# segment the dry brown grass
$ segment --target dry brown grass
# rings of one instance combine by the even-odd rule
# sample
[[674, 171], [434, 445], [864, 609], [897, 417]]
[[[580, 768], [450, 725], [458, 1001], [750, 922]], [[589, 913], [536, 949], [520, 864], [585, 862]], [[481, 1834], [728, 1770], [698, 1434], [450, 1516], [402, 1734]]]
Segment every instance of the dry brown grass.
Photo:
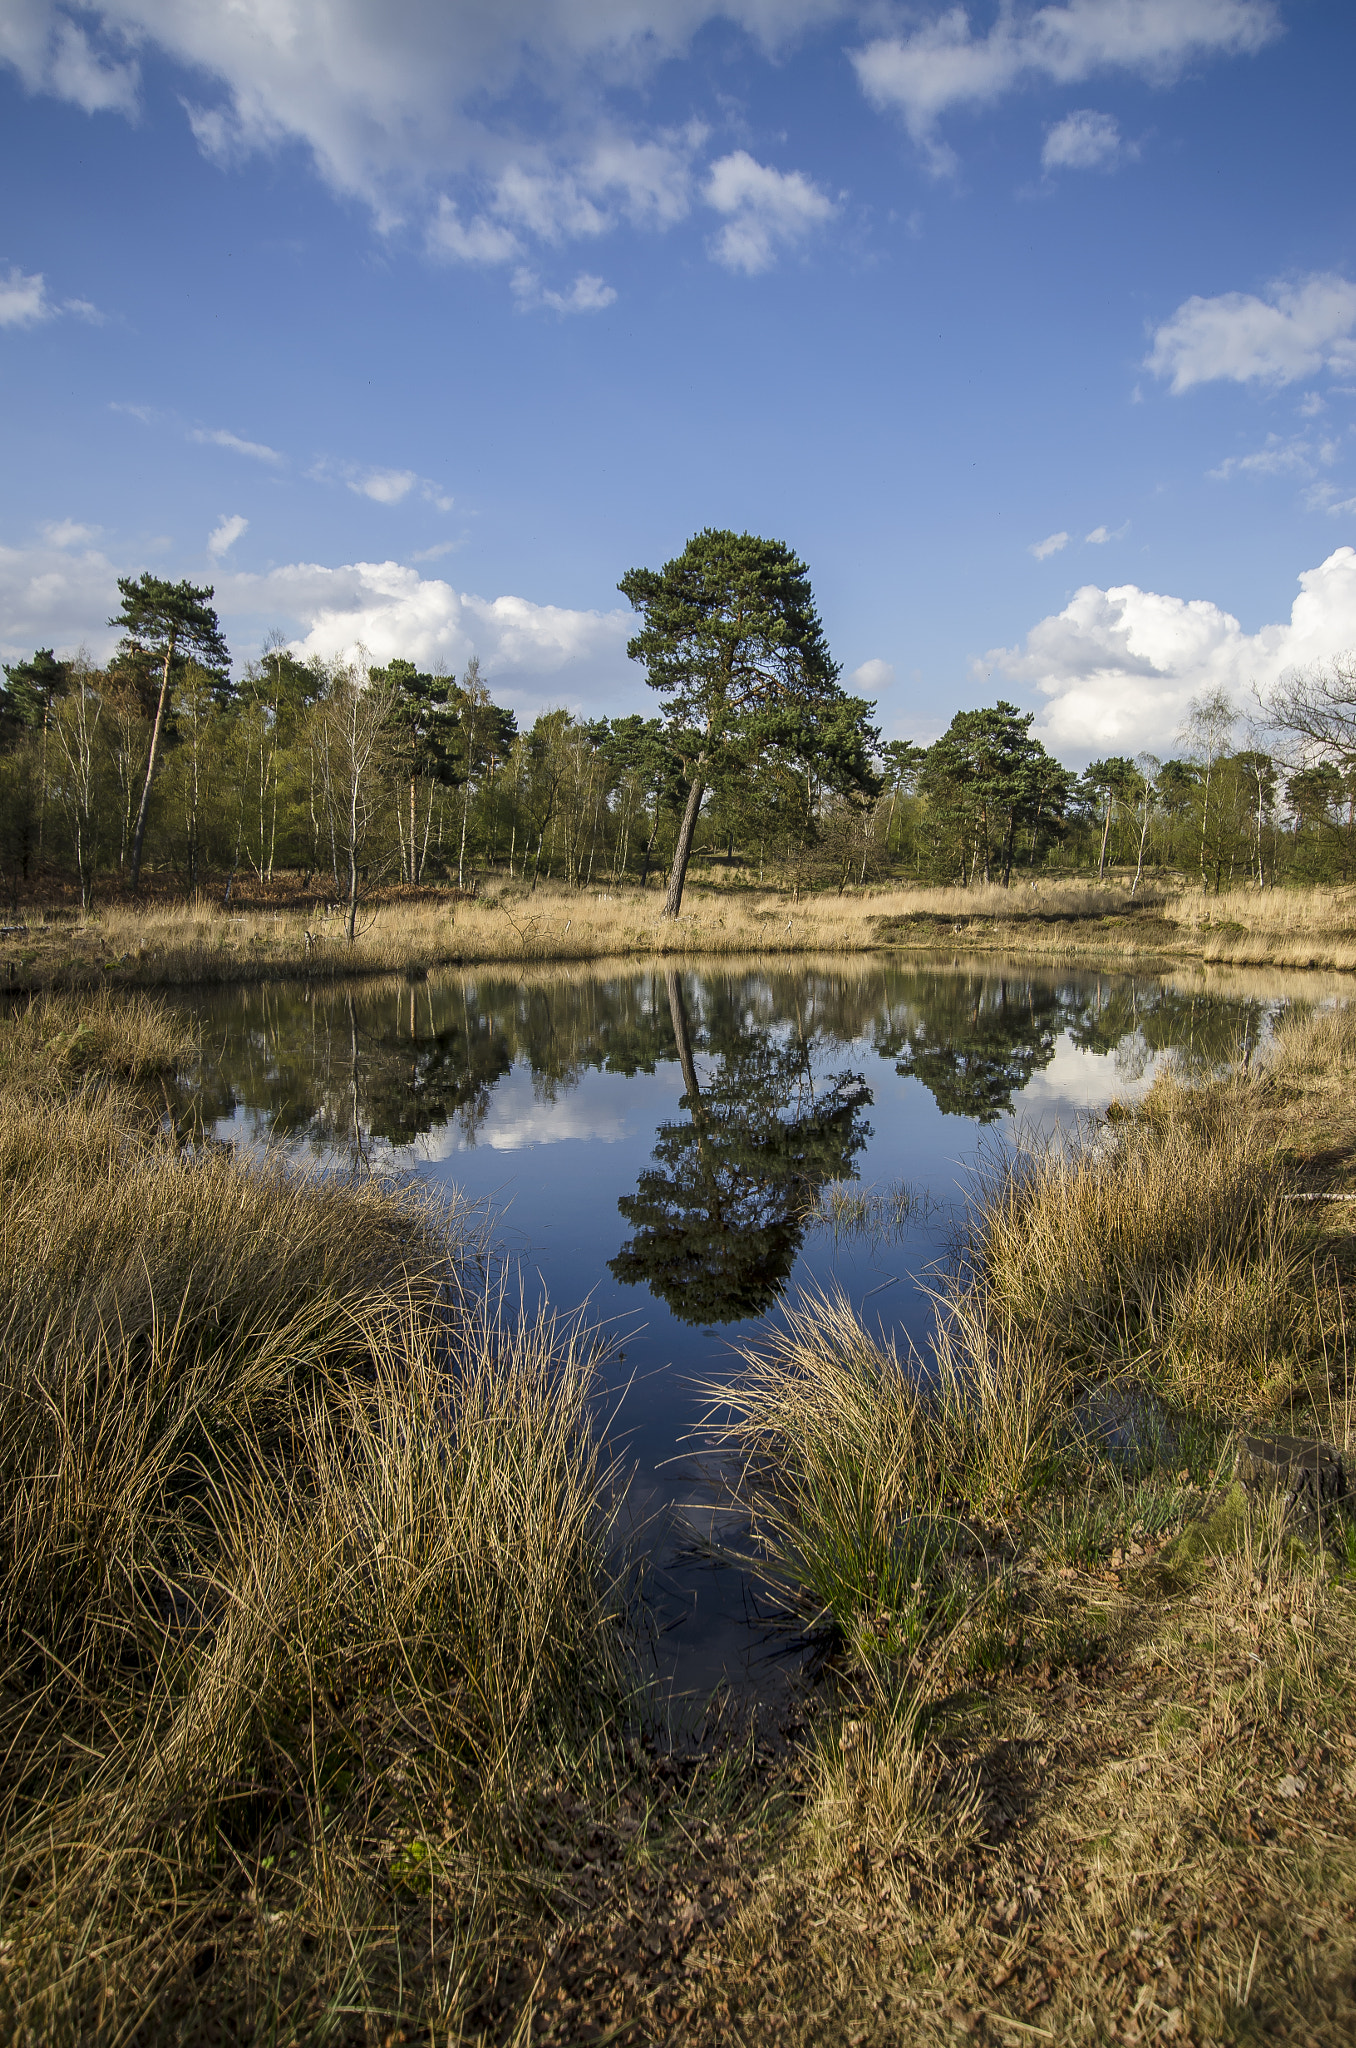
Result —
[[0, 986], [16, 991], [100, 982], [124, 988], [261, 979], [288, 974], [322, 976], [418, 971], [451, 964], [855, 952], [961, 944], [972, 950], [1016, 949], [1033, 958], [1121, 961], [1180, 957], [1211, 963], [1356, 969], [1356, 889], [1237, 890], [1218, 897], [1179, 887], [1152, 888], [1132, 898], [1124, 885], [1044, 878], [1011, 887], [885, 887], [800, 897], [743, 888], [689, 887], [681, 919], [665, 920], [658, 891], [491, 884], [474, 903], [456, 896], [418, 902], [374, 900], [362, 910], [354, 944], [344, 938], [342, 916], [290, 910], [232, 913], [206, 900], [176, 904], [111, 904], [88, 922], [43, 925], [0, 939]]
[[460, 2035], [514, 1940], [559, 1889], [547, 1836], [562, 1826], [546, 1790], [563, 1777], [608, 1788], [625, 1672], [606, 1566], [608, 1484], [593, 1415], [595, 1339], [580, 1325], [524, 1314], [478, 1281], [466, 1219], [417, 1207], [388, 1188], [247, 1168], [221, 1148], [184, 1149], [145, 1096], [71, 1068], [71, 1050], [100, 1032], [108, 1065], [128, 1076], [174, 1059], [175, 1039], [135, 1007], [119, 1046], [115, 1016], [97, 1005], [35, 1011], [22, 1021], [0, 1100], [0, 2015], [15, 2042], [362, 2039], [410, 2024]]
[[[0, 2012], [15, 2040], [392, 2039], [557, 2043], [599, 2038], [885, 2047], [903, 2041], [1349, 2041], [1356, 1942], [1356, 1557], [1302, 1545], [1275, 1513], [1211, 1490], [1228, 1431], [1130, 1475], [1062, 1435], [1067, 1398], [1086, 1378], [1129, 1369], [1197, 1405], [1294, 1390], [1350, 1448], [1342, 1210], [1292, 1203], [1293, 1146], [1330, 1131], [1356, 1071], [1356, 1021], [1332, 1012], [1285, 1025], [1263, 1068], [1188, 1091], [1170, 1080], [1082, 1158], [1041, 1153], [975, 1211], [970, 1261], [946, 1290], [926, 1382], [838, 1303], [803, 1306], [755, 1354], [727, 1418], [773, 1578], [802, 1613], [835, 1612], [845, 1647], [781, 1762], [752, 1739], [683, 1768], [617, 1739], [624, 1675], [604, 1564], [605, 1512], [587, 1332], [500, 1314], [428, 1215], [383, 1189], [252, 1174], [215, 1149], [184, 1153], [155, 1080], [182, 1052], [153, 1011], [37, 1006], [15, 1025], [0, 1112]], [[1274, 1328], [1263, 1354], [1213, 1298], [1231, 1270], [1262, 1290]], [[1032, 1249], [1033, 1218], [1069, 1243]]]

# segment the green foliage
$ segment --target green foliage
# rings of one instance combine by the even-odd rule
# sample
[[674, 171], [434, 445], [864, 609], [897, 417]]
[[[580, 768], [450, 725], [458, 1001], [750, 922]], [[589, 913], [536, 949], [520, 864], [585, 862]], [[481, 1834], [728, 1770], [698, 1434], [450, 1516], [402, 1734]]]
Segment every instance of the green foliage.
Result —
[[675, 1043], [684, 1078], [686, 1118], [659, 1126], [653, 1167], [641, 1174], [635, 1195], [621, 1198], [618, 1208], [635, 1233], [609, 1265], [623, 1284], [646, 1283], [685, 1321], [708, 1326], [761, 1313], [774, 1302], [792, 1268], [825, 1184], [844, 1180], [870, 1132], [861, 1115], [871, 1098], [860, 1075], [842, 1073], [828, 1078], [813, 1073], [813, 1049], [802, 1036], [781, 1039], [731, 1007], [720, 1006], [710, 1020], [703, 1049], [717, 1064], [704, 1083], [698, 1080], [682, 978], [671, 970], [667, 984]]
[[939, 879], [988, 880], [995, 877], [1009, 884], [1020, 828], [1030, 832], [1033, 861], [1040, 830], [1056, 826], [1068, 800], [1071, 777], [1029, 733], [1033, 716], [1002, 700], [991, 709], [957, 713], [946, 733], [925, 753], [918, 771], [918, 789], [926, 800], [932, 844], [932, 869]]
[[665, 738], [688, 784], [683, 826], [677, 842], [666, 910], [677, 916], [695, 824], [707, 788], [720, 795], [737, 782], [751, 788], [756, 808], [773, 816], [776, 837], [804, 845], [814, 838], [825, 793], [844, 797], [874, 795], [879, 787], [871, 761], [880, 736], [868, 721], [874, 706], [843, 694], [812, 595], [807, 568], [782, 541], [706, 528], [661, 570], [631, 569], [617, 586], [645, 620], [628, 644], [628, 656], [645, 664], [648, 683], [662, 695]]
[[144, 572], [140, 578], [118, 578], [118, 587], [122, 600], [120, 610], [108, 623], [123, 630], [130, 645], [161, 658], [168, 668], [175, 656], [195, 658], [201, 666], [224, 681], [229, 673], [230, 656], [211, 603], [215, 588], [194, 586], [185, 580], [173, 583]]
[[803, 564], [782, 541], [706, 528], [660, 570], [631, 569], [619, 586], [642, 616], [628, 649], [662, 699], [660, 714], [588, 721], [549, 707], [522, 733], [470, 661], [461, 677], [432, 673], [400, 655], [358, 677], [338, 663], [303, 662], [276, 632], [234, 681], [208, 588], [144, 575], [119, 580], [123, 639], [107, 671], [81, 670], [46, 648], [5, 667], [0, 706], [0, 886], [11, 898], [58, 875], [79, 881], [83, 901], [101, 876], [135, 880], [142, 857], [192, 891], [211, 877], [251, 871], [266, 885], [285, 871], [347, 890], [346, 831], [334, 712], [346, 689], [376, 688], [386, 708], [362, 795], [366, 879], [475, 884], [489, 870], [523, 882], [645, 883], [660, 863], [672, 870], [666, 908], [677, 914], [689, 858], [721, 859], [728, 879], [812, 889], [911, 879], [1009, 885], [1044, 871], [1198, 872], [1205, 888], [1348, 879], [1356, 872], [1356, 759], [1341, 732], [1311, 738], [1313, 758], [1287, 779], [1262, 748], [1231, 749], [1238, 715], [1219, 694], [1192, 706], [1181, 759], [1107, 757], [1075, 776], [1032, 737], [1033, 715], [1006, 701], [959, 712], [931, 747], [879, 735], [872, 705], [843, 691]]

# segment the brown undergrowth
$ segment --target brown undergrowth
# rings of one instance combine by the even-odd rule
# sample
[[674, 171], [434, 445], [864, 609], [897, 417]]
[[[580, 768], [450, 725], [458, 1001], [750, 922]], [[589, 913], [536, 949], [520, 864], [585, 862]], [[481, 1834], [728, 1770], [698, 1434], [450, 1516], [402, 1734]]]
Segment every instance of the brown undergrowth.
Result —
[[1310, 887], [1208, 894], [1175, 879], [1131, 894], [1126, 880], [1097, 882], [1044, 876], [1002, 887], [884, 886], [809, 894], [693, 881], [678, 920], [661, 916], [662, 894], [637, 888], [491, 882], [474, 898], [457, 891], [379, 891], [361, 907], [352, 944], [336, 905], [252, 902], [247, 910], [231, 909], [215, 898], [112, 900], [87, 919], [38, 913], [0, 934], [0, 992], [27, 993], [44, 988], [154, 988], [299, 977], [324, 978], [427, 971], [445, 966], [559, 961], [917, 951], [957, 945], [978, 953], [1018, 950], [1028, 958], [1127, 966], [1137, 961], [1190, 960], [1213, 966], [1268, 964], [1349, 972], [1356, 968], [1356, 889]]
[[39, 1006], [6, 1026], [0, 1073], [0, 2016], [15, 2042], [368, 2039], [410, 2025], [461, 2034], [519, 1935], [559, 1896], [557, 1781], [588, 1786], [598, 1815], [614, 1801], [626, 1659], [606, 1568], [606, 1475], [593, 1413], [595, 1339], [581, 1325], [523, 1313], [483, 1284], [475, 1218], [421, 1207], [393, 1188], [242, 1166], [224, 1147], [186, 1142], [175, 1127], [172, 1069], [185, 1050], [157, 1012], [92, 1005]]

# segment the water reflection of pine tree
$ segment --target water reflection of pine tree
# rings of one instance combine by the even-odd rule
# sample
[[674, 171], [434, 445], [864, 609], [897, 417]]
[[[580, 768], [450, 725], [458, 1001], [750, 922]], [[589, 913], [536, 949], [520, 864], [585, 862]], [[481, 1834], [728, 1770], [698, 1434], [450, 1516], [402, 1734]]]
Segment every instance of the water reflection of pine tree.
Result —
[[698, 1076], [681, 976], [670, 969], [666, 984], [688, 1119], [660, 1125], [654, 1152], [657, 1166], [641, 1174], [636, 1192], [617, 1204], [635, 1234], [609, 1265], [624, 1284], [646, 1283], [684, 1321], [703, 1325], [731, 1321], [766, 1310], [791, 1272], [821, 1186], [851, 1174], [853, 1158], [871, 1135], [861, 1113], [872, 1099], [862, 1076], [846, 1072], [815, 1083], [811, 1042], [799, 1030], [781, 1037], [751, 1025], [736, 1009], [719, 1005], [706, 1050], [716, 1061], [704, 1085]]
[[875, 1034], [875, 1050], [883, 1057], [894, 1058], [900, 1075], [921, 1079], [943, 1113], [989, 1123], [1011, 1109], [1014, 1099], [1053, 1058], [1059, 1036], [1081, 1004], [1058, 985], [1020, 976], [975, 974], [935, 980], [922, 1007]]

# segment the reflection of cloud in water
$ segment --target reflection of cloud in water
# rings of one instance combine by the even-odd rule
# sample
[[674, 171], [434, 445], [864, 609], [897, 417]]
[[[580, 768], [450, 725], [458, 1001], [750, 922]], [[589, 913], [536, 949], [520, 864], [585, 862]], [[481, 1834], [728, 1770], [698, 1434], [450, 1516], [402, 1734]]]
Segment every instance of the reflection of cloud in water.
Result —
[[1115, 1097], [1138, 1097], [1152, 1082], [1160, 1061], [1158, 1055], [1150, 1055], [1140, 1070], [1138, 1060], [1133, 1065], [1075, 1045], [1063, 1034], [1058, 1040], [1050, 1064], [1033, 1074], [1025, 1088], [1014, 1099], [1011, 1115], [1022, 1121], [1049, 1125], [1073, 1122], [1079, 1112], [1104, 1110]]
[[[637, 1124], [637, 1111], [644, 1122], [642, 1104], [624, 1109], [615, 1101], [615, 1091], [597, 1088], [598, 1077], [590, 1074], [552, 1100], [544, 1100], [534, 1088], [531, 1073], [519, 1065], [497, 1084], [485, 1115], [469, 1141], [474, 1147], [513, 1152], [534, 1145], [579, 1141], [614, 1144], [633, 1134]], [[424, 1134], [409, 1151], [432, 1164], [467, 1149], [468, 1140], [453, 1123]]]

